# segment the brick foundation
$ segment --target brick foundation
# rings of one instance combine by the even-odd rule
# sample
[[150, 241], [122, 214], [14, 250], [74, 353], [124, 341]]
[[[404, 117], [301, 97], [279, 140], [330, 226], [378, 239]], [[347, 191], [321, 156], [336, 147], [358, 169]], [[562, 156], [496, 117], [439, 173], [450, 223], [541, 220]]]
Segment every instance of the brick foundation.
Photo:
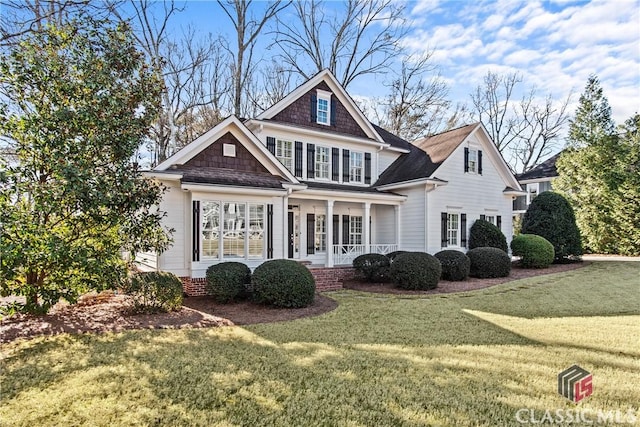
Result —
[[[342, 289], [344, 281], [353, 277], [355, 273], [355, 269], [351, 267], [335, 267], [331, 268], [321, 267], [310, 267], [309, 269], [314, 277], [316, 284], [316, 288], [317, 292], [336, 290]], [[180, 277], [183, 284], [184, 293], [188, 296], [207, 296], [206, 283], [206, 278], [202, 278]]]

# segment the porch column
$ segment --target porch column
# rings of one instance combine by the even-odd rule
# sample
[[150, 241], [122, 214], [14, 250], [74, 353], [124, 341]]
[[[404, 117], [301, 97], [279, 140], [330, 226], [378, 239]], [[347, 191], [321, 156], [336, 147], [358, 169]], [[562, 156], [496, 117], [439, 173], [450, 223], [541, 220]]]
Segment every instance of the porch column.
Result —
[[395, 242], [397, 246], [397, 250], [401, 250], [400, 246], [401, 244], [401, 220], [400, 222], [401, 207], [400, 205], [396, 205], [394, 206], [395, 218]]
[[327, 200], [326, 205], [326, 218], [325, 222], [326, 228], [326, 240], [327, 244], [326, 259], [326, 267], [334, 267], [333, 252], [333, 212], [334, 200]]
[[364, 237], [364, 253], [370, 253], [370, 214], [371, 202], [365, 202], [364, 205], [363, 229]]
[[288, 228], [288, 196], [284, 196], [283, 199], [283, 216], [282, 214], [283, 220], [283, 233], [284, 238], [282, 242], [282, 259], [287, 259], [288, 257], [289, 242], [290, 236]]

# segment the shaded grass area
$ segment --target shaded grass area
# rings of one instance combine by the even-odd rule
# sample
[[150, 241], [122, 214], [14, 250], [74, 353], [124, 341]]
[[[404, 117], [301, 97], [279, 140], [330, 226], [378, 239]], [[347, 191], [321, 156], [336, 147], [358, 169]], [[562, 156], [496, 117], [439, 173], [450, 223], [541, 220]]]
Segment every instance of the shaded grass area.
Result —
[[[640, 375], [640, 264], [632, 263], [597, 262], [585, 268], [556, 275], [531, 278], [465, 294], [410, 297], [342, 291], [329, 294], [340, 302], [338, 309], [319, 317], [273, 324], [198, 330], [140, 331], [104, 335], [62, 336], [4, 345], [0, 397], [0, 425], [352, 425], [518, 425], [514, 415], [519, 408], [546, 409], [638, 410]], [[556, 394], [556, 373], [576, 363], [594, 375], [594, 394], [577, 406]]]

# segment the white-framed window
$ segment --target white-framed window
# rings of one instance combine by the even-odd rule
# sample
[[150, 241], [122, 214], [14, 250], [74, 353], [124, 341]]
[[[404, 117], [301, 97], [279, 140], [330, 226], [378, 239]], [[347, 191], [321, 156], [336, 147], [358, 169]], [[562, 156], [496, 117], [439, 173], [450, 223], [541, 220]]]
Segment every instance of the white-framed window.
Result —
[[362, 223], [363, 219], [362, 216], [351, 216], [349, 222], [349, 245], [362, 245]]
[[496, 217], [493, 215], [485, 215], [485, 220], [490, 223], [494, 225], [496, 225]]
[[320, 179], [329, 179], [330, 161], [330, 151], [329, 147], [316, 146], [315, 151], [315, 178]]
[[458, 213], [447, 213], [447, 246], [460, 246], [460, 217]]
[[332, 93], [318, 90], [317, 95], [317, 105], [316, 120], [318, 124], [330, 125], [331, 107], [331, 94]]
[[468, 156], [468, 171], [470, 172], [477, 173], [478, 171], [478, 151], [475, 149], [469, 149]]
[[292, 141], [280, 140], [276, 140], [275, 153], [277, 158], [289, 171], [293, 171], [293, 145]]
[[315, 252], [326, 252], [327, 248], [326, 241], [326, 215], [322, 214], [315, 214], [315, 231], [314, 235], [315, 241]]
[[363, 182], [364, 172], [364, 154], [361, 152], [350, 152], [350, 169], [349, 167], [350, 174], [350, 182]]
[[265, 223], [265, 204], [256, 203], [209, 201], [202, 201], [201, 217], [202, 257], [215, 259], [226, 258], [260, 258], [264, 257], [265, 237], [264, 227]]

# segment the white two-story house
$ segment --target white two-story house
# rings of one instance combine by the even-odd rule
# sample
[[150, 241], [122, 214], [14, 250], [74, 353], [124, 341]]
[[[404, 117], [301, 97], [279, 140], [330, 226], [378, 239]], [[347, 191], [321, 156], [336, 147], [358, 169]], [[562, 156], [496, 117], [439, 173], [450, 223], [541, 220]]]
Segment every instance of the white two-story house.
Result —
[[279, 102], [255, 118], [242, 121], [232, 115], [146, 174], [168, 186], [160, 209], [167, 212], [166, 225], [174, 230], [172, 247], [157, 257], [147, 253], [146, 263], [153, 268], [173, 272], [187, 282], [201, 282], [209, 265], [225, 261], [240, 261], [253, 268], [266, 260], [280, 258], [300, 260], [314, 267], [331, 268], [350, 264], [357, 255], [370, 252], [385, 253], [397, 250], [436, 252], [444, 248], [466, 249], [468, 230], [476, 219], [484, 218], [499, 226], [510, 241], [512, 198], [523, 193], [481, 123], [474, 124], [410, 143], [370, 123], [331, 73], [325, 70], [304, 83]]

